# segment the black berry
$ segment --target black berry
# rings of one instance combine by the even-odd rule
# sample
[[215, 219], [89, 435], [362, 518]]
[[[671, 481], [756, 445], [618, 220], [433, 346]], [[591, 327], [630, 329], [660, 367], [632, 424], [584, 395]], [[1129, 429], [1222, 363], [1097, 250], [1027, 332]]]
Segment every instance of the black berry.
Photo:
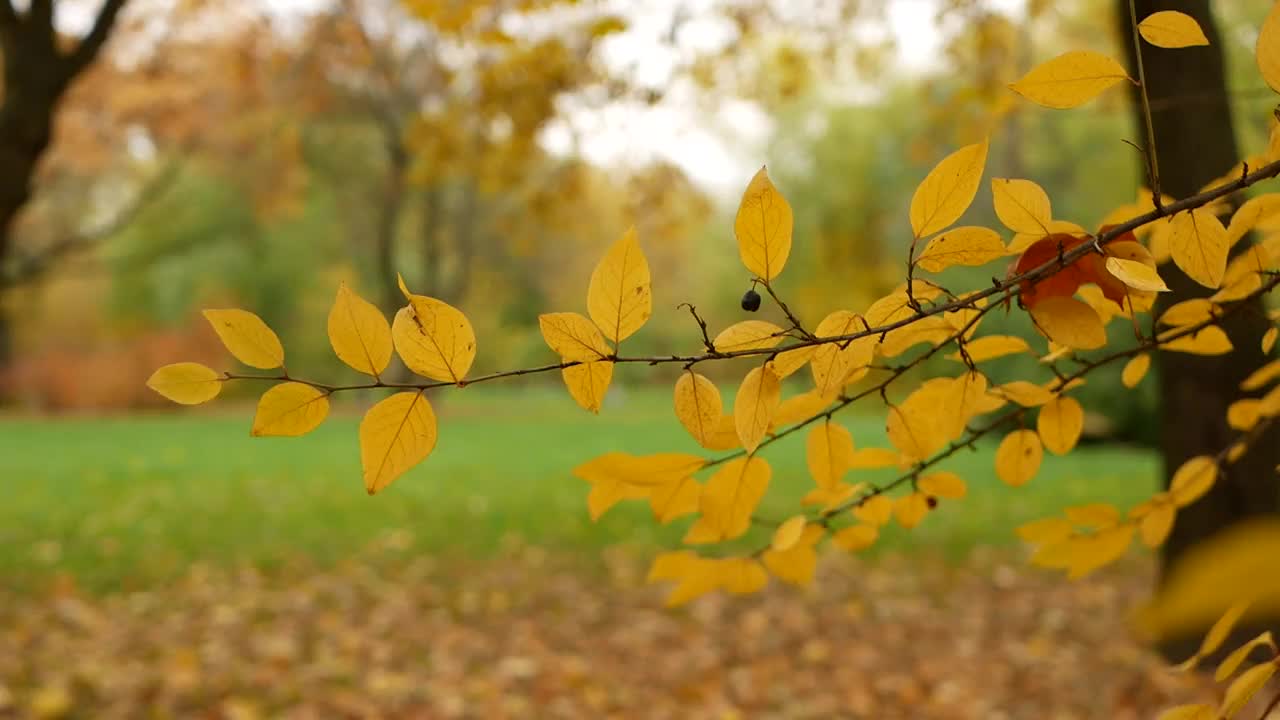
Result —
[[743, 310], [750, 312], [754, 312], [759, 309], [761, 302], [761, 295], [753, 289], [749, 289], [743, 296], [741, 300], [741, 306]]
[[927, 496], [926, 499], [927, 506], [931, 509], [937, 508], [938, 503], [937, 497], [932, 496]]

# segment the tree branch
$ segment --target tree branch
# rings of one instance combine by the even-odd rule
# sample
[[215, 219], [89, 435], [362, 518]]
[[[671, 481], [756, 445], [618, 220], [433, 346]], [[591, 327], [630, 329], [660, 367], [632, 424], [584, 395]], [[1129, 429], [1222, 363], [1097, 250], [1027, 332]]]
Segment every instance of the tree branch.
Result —
[[12, 268], [7, 271], [0, 267], [0, 291], [6, 290], [32, 282], [48, 272], [60, 258], [92, 247], [113, 236], [129, 225], [144, 210], [155, 202], [170, 188], [180, 169], [180, 164], [174, 161], [147, 181], [127, 206], [118, 212], [106, 224], [84, 233], [75, 233], [56, 242], [42, 251], [16, 259]]
[[66, 58], [67, 78], [69, 80], [75, 77], [94, 61], [108, 38], [114, 26], [119, 13], [128, 0], [104, 0], [104, 4], [100, 10], [90, 31], [71, 54]]

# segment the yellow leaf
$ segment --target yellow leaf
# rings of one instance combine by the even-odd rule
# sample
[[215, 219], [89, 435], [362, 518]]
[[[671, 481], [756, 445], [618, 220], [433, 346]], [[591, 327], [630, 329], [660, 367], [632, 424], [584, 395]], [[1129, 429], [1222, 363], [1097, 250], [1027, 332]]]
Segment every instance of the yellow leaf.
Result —
[[807, 521], [804, 515], [795, 515], [782, 523], [775, 532], [772, 539], [771, 547], [774, 551], [783, 552], [792, 548], [798, 543], [805, 530]]
[[[1013, 354], [1030, 352], [1030, 348], [1025, 340], [1017, 336], [1001, 335], [992, 335], [978, 338], [965, 344], [965, 348], [969, 358], [972, 362], [977, 363]], [[947, 356], [949, 359], [961, 361], [964, 357], [957, 351]]]
[[785, 335], [785, 331], [773, 323], [757, 320], [746, 320], [734, 324], [724, 330], [715, 337], [712, 343], [716, 350], [720, 352], [730, 352], [746, 350], [772, 348], [779, 344]]
[[1115, 84], [1129, 79], [1123, 68], [1114, 60], [1107, 56], [1091, 51], [1069, 51], [1035, 67], [1019, 80], [1009, 86], [1013, 91], [1042, 106], [1059, 109], [1076, 107], [1092, 99]]
[[1008, 433], [997, 449], [995, 457], [995, 468], [998, 477], [1007, 484], [1014, 487], [1022, 486], [1035, 476], [1041, 464], [1043, 453], [1040, 438], [1035, 432], [1023, 429]]
[[664, 604], [668, 607], [677, 607], [701, 596], [716, 590], [719, 585], [719, 578], [710, 572], [715, 561], [699, 558], [696, 570], [692, 570], [685, 576], [665, 599]]
[[616, 344], [641, 328], [652, 314], [652, 303], [650, 270], [644, 254], [636, 238], [635, 228], [631, 228], [609, 250], [593, 271], [590, 279], [587, 299], [588, 313], [605, 337]]
[[816, 487], [807, 493], [801, 500], [802, 506], [820, 505], [827, 509], [832, 509], [843, 505], [864, 487], [863, 483], [852, 485], [842, 482], [829, 487]]
[[616, 481], [640, 487], [651, 487], [666, 486], [692, 476], [708, 462], [705, 458], [685, 453], [662, 453], [640, 456], [615, 451], [604, 454], [574, 468], [573, 472], [575, 476], [592, 483], [607, 481]]
[[1209, 321], [1220, 314], [1220, 310], [1217, 305], [1208, 299], [1196, 298], [1177, 303], [1169, 307], [1159, 318], [1159, 324], [1180, 327], [1197, 324]]
[[715, 570], [715, 575], [724, 589], [733, 594], [750, 594], [758, 591], [767, 585], [768, 577], [764, 568], [757, 562], [750, 558], [727, 558], [716, 561]]
[[1054, 517], [1030, 522], [1018, 527], [1016, 531], [1017, 535], [1026, 542], [1037, 544], [1048, 544], [1060, 542], [1070, 537], [1073, 533], [1073, 525], [1069, 520]]
[[735, 419], [732, 414], [720, 416], [713, 433], [707, 440], [706, 448], [712, 450], [731, 450], [741, 447], [741, 442], [736, 431]]
[[919, 239], [943, 230], [958, 220], [971, 203], [978, 189], [985, 164], [989, 143], [985, 141], [963, 147], [949, 155], [933, 168], [914, 192], [909, 211], [910, 222], [915, 238]]
[[854, 445], [852, 437], [848, 430], [828, 418], [826, 422], [816, 424], [808, 435], [806, 443], [806, 459], [809, 471], [819, 487], [828, 488], [835, 487], [850, 468], [854, 452]]
[[[945, 393], [943, 404], [938, 408], [949, 439], [957, 439], [962, 436], [970, 419], [977, 415], [986, 403], [988, 385], [986, 377], [980, 373], [971, 371], [949, 380], [949, 390]], [[946, 379], [936, 379], [928, 382], [948, 381]]]
[[1112, 526], [1118, 523], [1121, 517], [1119, 512], [1113, 505], [1102, 503], [1096, 503], [1087, 505], [1065, 508], [1064, 513], [1069, 521], [1076, 525], [1092, 528], [1103, 528]]
[[767, 432], [773, 417], [781, 403], [781, 383], [772, 370], [765, 366], [752, 369], [743, 380], [734, 401], [734, 418], [738, 436], [747, 452], [753, 453]]
[[1270, 646], [1274, 651], [1275, 645], [1271, 631], [1266, 631], [1239, 647], [1231, 653], [1220, 663], [1215, 672], [1214, 677], [1214, 682], [1221, 682], [1235, 673], [1243, 662], [1252, 652], [1255, 648], [1261, 645]]
[[782, 401], [773, 418], [773, 427], [784, 427], [813, 418], [826, 408], [831, 402], [812, 390]]
[[1033, 181], [1021, 179], [994, 178], [992, 182], [993, 202], [997, 216], [1005, 226], [1016, 233], [1038, 234], [1045, 235], [1049, 234], [1049, 227], [1052, 217], [1050, 199], [1043, 189]]
[[[810, 363], [810, 368], [817, 392], [825, 398], [834, 398], [844, 386], [845, 381], [853, 371], [869, 364], [874, 351], [875, 337], [869, 336], [851, 342], [842, 350], [837, 343], [828, 343], [818, 346]], [[849, 311], [839, 310], [830, 314], [819, 323], [814, 334], [820, 338], [838, 337], [865, 330], [865, 325], [859, 316]]]
[[700, 507], [703, 518], [712, 534], [712, 542], [734, 539], [744, 534], [750, 526], [752, 514], [767, 490], [771, 475], [771, 468], [764, 459], [756, 457], [742, 457], [729, 461], [708, 480], [703, 490]]
[[766, 168], [762, 167], [752, 179], [743, 195], [736, 217], [734, 227], [742, 261], [748, 270], [767, 282], [772, 280], [783, 270], [791, 249], [793, 228], [793, 215], [791, 207], [775, 187], [768, 176]]
[[[1097, 312], [1105, 327], [1114, 317], [1128, 317], [1132, 314], [1127, 307], [1123, 308], [1117, 303], [1104, 296], [1102, 290], [1095, 285], [1086, 285], [1078, 288], [1077, 295]], [[1140, 312], [1144, 309], [1139, 305], [1145, 297], [1153, 294], [1134, 291], [1127, 291], [1126, 306], [1133, 304], [1135, 310]]]
[[1093, 534], [1080, 537], [1080, 551], [1073, 557], [1069, 567], [1068, 578], [1077, 579], [1089, 574], [1096, 570], [1117, 560], [1125, 553], [1131, 543], [1135, 530], [1134, 525], [1124, 524], [1105, 528]]
[[338, 358], [358, 372], [376, 377], [384, 371], [389, 363], [393, 351], [390, 325], [380, 310], [342, 283], [339, 287], [327, 321], [327, 330], [330, 342]]
[[1276, 220], [1280, 218], [1280, 193], [1268, 193], [1250, 199], [1243, 203], [1233, 215], [1227, 229], [1229, 243], [1233, 246], [1251, 230], [1257, 227], [1262, 227], [1266, 229], [1275, 229]]
[[967, 493], [967, 487], [965, 481], [953, 472], [943, 471], [922, 476], [918, 481], [917, 486], [922, 493], [931, 496], [950, 499], [960, 499], [965, 497]]
[[818, 349], [816, 345], [810, 345], [780, 352], [767, 363], [780, 379], [786, 378], [800, 369], [812, 359]]
[[1043, 387], [1027, 381], [1015, 381], [995, 387], [992, 391], [1023, 407], [1035, 407], [1043, 405], [1049, 402], [1054, 398], [1054, 394], [1047, 389]]
[[649, 491], [650, 506], [655, 518], [663, 525], [675, 519], [699, 511], [702, 487], [693, 477], [685, 478], [653, 487]]
[[1214, 706], [1205, 704], [1186, 704], [1167, 709], [1158, 716], [1157, 720], [1217, 720], [1217, 710]]
[[987, 414], [993, 412], [1002, 408], [1008, 404], [1008, 400], [1001, 396], [993, 393], [992, 391], [988, 391], [983, 397], [975, 406], [975, 414]]
[[912, 529], [922, 521], [929, 511], [928, 498], [923, 493], [914, 492], [894, 500], [893, 510], [895, 518], [903, 528]]
[[1273, 90], [1280, 92], [1280, 8], [1273, 4], [1260, 30], [1256, 46], [1256, 58], [1259, 69], [1264, 80]]
[[1261, 400], [1254, 398], [1246, 398], [1235, 401], [1228, 407], [1227, 420], [1230, 427], [1238, 431], [1245, 432], [1251, 430], [1261, 418]]
[[[910, 305], [910, 298], [903, 287], [873, 303], [866, 312], [866, 319], [874, 328], [892, 324], [900, 325], [881, 336], [878, 351], [881, 357], [895, 357], [916, 344], [924, 342], [936, 344], [949, 340], [957, 331], [950, 319], [934, 315], [916, 319], [916, 312]], [[921, 302], [930, 299], [916, 292], [915, 299]], [[961, 315], [976, 311], [961, 311]], [[921, 281], [916, 281], [914, 285], [919, 286]]]
[[1262, 690], [1275, 672], [1277, 668], [1275, 663], [1268, 662], [1251, 667], [1236, 678], [1226, 690], [1225, 697], [1219, 709], [1219, 714], [1224, 720], [1228, 720], [1233, 717], [1245, 707], [1255, 694]]
[[766, 569], [776, 577], [786, 582], [802, 587], [811, 584], [817, 563], [817, 556], [813, 546], [822, 536], [825, 531], [819, 526], [809, 526], [791, 547], [785, 550], [770, 549], [765, 552], [761, 559]]
[[1037, 424], [1037, 428], [1045, 448], [1058, 455], [1065, 455], [1074, 448], [1083, 430], [1084, 413], [1080, 403], [1073, 398], [1060, 396], [1040, 408]]
[[1255, 245], [1251, 249], [1232, 260], [1228, 265], [1221, 288], [1210, 297], [1211, 301], [1222, 303], [1238, 301], [1256, 293], [1262, 288], [1265, 277], [1263, 270], [1253, 269], [1259, 267], [1267, 268], [1270, 264], [1269, 258], [1265, 263], [1258, 263], [1256, 259], [1265, 252], [1261, 245]]
[[285, 382], [272, 387], [262, 395], [258, 404], [251, 432], [252, 436], [300, 436], [310, 432], [320, 425], [328, 415], [329, 409], [328, 394], [310, 385], [296, 382]]
[[674, 407], [677, 418], [699, 445], [706, 447], [713, 441], [723, 409], [721, 395], [715, 384], [705, 377], [689, 370], [681, 374], [675, 385], [674, 394]]
[[434, 413], [424, 393], [411, 391], [394, 394], [380, 401], [367, 412], [360, 425], [359, 435], [364, 482], [369, 495], [383, 489], [409, 469], [427, 458], [434, 448], [437, 440], [437, 425]]
[[284, 362], [284, 351], [277, 335], [256, 315], [248, 311], [237, 309], [212, 309], [203, 311], [204, 316], [213, 328], [228, 351], [245, 365], [261, 369], [270, 369], [281, 367]]
[[852, 509], [852, 514], [863, 523], [875, 527], [879, 527], [888, 523], [893, 511], [894, 503], [892, 499], [882, 494], [878, 494], [868, 498], [860, 504]]
[[1169, 237], [1169, 246], [1172, 258], [1177, 266], [1190, 278], [1203, 286], [1216, 289], [1221, 285], [1226, 271], [1230, 243], [1226, 230], [1217, 216], [1204, 208], [1179, 213], [1172, 218]]
[[437, 380], [456, 383], [462, 381], [472, 365], [476, 352], [476, 338], [470, 322], [462, 312], [452, 306], [437, 299], [410, 293], [401, 277], [400, 288], [411, 304], [397, 312], [392, 325], [392, 333], [395, 347], [407, 367], [414, 373]]
[[1176, 11], [1159, 11], [1146, 16], [1138, 25], [1139, 32], [1146, 41], [1156, 46], [1166, 48], [1181, 48], [1193, 46], [1209, 45], [1209, 41], [1195, 19], [1184, 13]]
[[1221, 355], [1231, 352], [1233, 347], [1226, 333], [1219, 327], [1214, 324], [1174, 339], [1166, 341], [1162, 339], [1173, 333], [1180, 332], [1178, 327], [1157, 336], [1157, 341], [1163, 343], [1159, 346], [1166, 351], [1181, 352], [1200, 355]]
[[675, 581], [678, 586], [667, 596], [666, 603], [668, 607], [678, 606], [716, 589], [718, 583], [710, 571], [710, 563], [715, 562], [698, 556], [691, 551], [684, 550], [663, 553], [655, 557], [645, 582]]
[[548, 346], [566, 362], [579, 361], [587, 362], [599, 360], [608, 357], [610, 350], [599, 330], [590, 320], [581, 314], [570, 312], [539, 314], [539, 326], [543, 337]]
[[182, 362], [164, 366], [156, 370], [145, 384], [154, 391], [173, 402], [186, 405], [198, 405], [215, 398], [221, 390], [223, 379], [217, 372], [201, 364], [192, 362]]
[[1099, 316], [1088, 304], [1070, 297], [1052, 296], [1038, 301], [1031, 311], [1031, 315], [1038, 329], [1048, 338], [1062, 345], [1079, 350], [1098, 349], [1106, 344], [1106, 332]]
[[1247, 392], [1251, 392], [1260, 389], [1269, 385], [1280, 377], [1280, 360], [1273, 360], [1251, 373], [1240, 385], [1241, 389]]
[[1150, 513], [1143, 516], [1140, 525], [1140, 532], [1143, 543], [1152, 548], [1158, 547], [1163, 544], [1172, 528], [1176, 514], [1176, 508], [1169, 504], [1162, 504], [1153, 509]]
[[1067, 538], [1038, 546], [1028, 561], [1033, 565], [1048, 568], [1069, 568], [1087, 549], [1087, 537], [1074, 535]]
[[570, 395], [580, 407], [594, 413], [599, 412], [611, 381], [614, 362], [602, 360], [583, 363], [563, 368], [562, 377]]
[[1155, 268], [1147, 266], [1141, 262], [1114, 257], [1108, 257], [1105, 264], [1108, 272], [1131, 288], [1142, 291], [1160, 292], [1170, 290], [1161, 278]]
[[[1239, 620], [1249, 608], [1250, 602], [1246, 600], [1236, 602], [1209, 628], [1196, 655], [1203, 656], [1211, 655], [1221, 647]], [[1218, 678], [1218, 682], [1226, 678]]]
[[952, 381], [948, 377], [928, 381], [913, 392], [899, 405], [889, 407], [886, 423], [886, 429], [890, 442], [905, 455], [916, 461], [925, 459], [942, 448], [951, 438], [956, 418], [944, 416], [939, 410], [954, 401]]
[[1140, 383], [1147, 373], [1151, 364], [1150, 356], [1146, 353], [1140, 353], [1129, 360], [1122, 371], [1121, 376], [1123, 385], [1127, 388], [1131, 388], [1135, 387]]
[[870, 469], [896, 466], [900, 464], [900, 454], [885, 448], [865, 448], [856, 451], [850, 461], [850, 469]]
[[614, 479], [608, 479], [593, 483], [587, 499], [589, 512], [592, 522], [596, 521], [620, 501], [630, 499], [642, 499], [648, 495], [648, 491], [644, 488], [637, 487]]
[[1185, 461], [1174, 474], [1170, 482], [1170, 493], [1177, 507], [1185, 507], [1193, 503], [1211, 489], [1217, 477], [1218, 469], [1215, 459], [1207, 455], [1200, 455]]
[[1272, 326], [1266, 331], [1261, 342], [1261, 349], [1264, 355], [1269, 355], [1272, 351], [1280, 334], [1280, 328]]
[[954, 266], [980, 266], [1006, 255], [1005, 247], [1000, 237], [995, 231], [988, 228], [975, 226], [963, 226], [943, 233], [931, 239], [915, 260], [916, 266], [928, 272], [940, 272]]
[[653, 558], [646, 579], [647, 584], [662, 581], [679, 581], [698, 565], [699, 557], [693, 551], [687, 550], [662, 552]]
[[[832, 537], [831, 542], [838, 547], [846, 551], [855, 552], [871, 546], [877, 541], [879, 532], [876, 526], [868, 525], [855, 525], [837, 531]], [[888, 498], [877, 496], [891, 503]]]

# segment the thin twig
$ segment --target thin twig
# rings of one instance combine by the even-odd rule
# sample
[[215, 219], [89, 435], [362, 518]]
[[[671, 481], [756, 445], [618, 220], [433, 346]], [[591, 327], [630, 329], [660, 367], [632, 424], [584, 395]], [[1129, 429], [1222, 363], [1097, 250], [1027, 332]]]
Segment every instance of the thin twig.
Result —
[[1142, 52], [1142, 47], [1138, 23], [1135, 0], [1129, 0], [1130, 20], [1137, 69], [1143, 115], [1146, 123], [1148, 171], [1152, 192], [1154, 206], [1157, 210], [1161, 208], [1162, 198], [1159, 176], [1158, 160], [1156, 152], [1153, 123]]
[[791, 323], [792, 327], [803, 335], [806, 340], [814, 340], [815, 338], [813, 334], [806, 330], [801, 322], [792, 312], [785, 302], [780, 299], [768, 281], [761, 281], [760, 284], [764, 286], [767, 292]]

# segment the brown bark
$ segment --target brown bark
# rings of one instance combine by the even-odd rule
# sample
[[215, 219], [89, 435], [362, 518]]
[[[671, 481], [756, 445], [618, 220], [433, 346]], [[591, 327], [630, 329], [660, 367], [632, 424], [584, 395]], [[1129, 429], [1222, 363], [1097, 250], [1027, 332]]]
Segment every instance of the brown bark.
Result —
[[[1154, 107], [1152, 121], [1161, 189], [1176, 198], [1188, 196], [1231, 169], [1239, 159], [1226, 84], [1225, 62], [1208, 0], [1137, 0], [1138, 19], [1160, 10], [1178, 10], [1197, 19], [1210, 41], [1210, 46], [1166, 50], [1143, 43], [1142, 54], [1150, 99]], [[1225, 423], [1226, 408], [1240, 396], [1239, 383], [1266, 360], [1260, 349], [1260, 339], [1268, 326], [1260, 301], [1252, 311], [1234, 313], [1224, 326], [1236, 350], [1224, 356], [1206, 357], [1182, 353], [1161, 353], [1156, 357], [1160, 395], [1160, 443], [1166, 480], [1189, 457], [1216, 454], [1231, 444], [1236, 434]], [[1212, 491], [1194, 504], [1181, 510], [1161, 556], [1161, 570], [1166, 571], [1188, 548], [1231, 525], [1249, 517], [1280, 512], [1280, 489], [1274, 469], [1280, 460], [1280, 428], [1274, 428], [1240, 460], [1226, 467]], [[1156, 312], [1185, 299], [1210, 296], [1213, 291], [1190, 280], [1171, 263], [1162, 267], [1162, 275], [1173, 292], [1161, 294]], [[1137, 77], [1135, 52], [1132, 43], [1128, 0], [1117, 0], [1131, 76]], [[1199, 644], [1199, 635], [1169, 641], [1161, 650], [1171, 658], [1183, 659]], [[1133, 105], [1143, 147], [1147, 147], [1146, 129], [1136, 88]], [[1204, 98], [1192, 108], [1177, 103], [1177, 96]]]
[[[0, 0], [0, 51], [3, 55], [4, 75], [3, 99], [0, 103], [0, 181], [0, 268], [4, 268], [13, 256], [13, 234], [17, 217], [31, 197], [33, 180], [41, 157], [51, 142], [54, 113], [68, 86], [97, 56], [115, 24], [116, 18], [127, 0], [106, 0], [89, 34], [71, 51], [60, 51], [53, 22], [55, 0], [32, 0], [26, 13], [18, 14], [10, 0]], [[9, 324], [4, 316], [4, 306], [0, 303], [0, 369], [8, 365], [12, 350]]]

